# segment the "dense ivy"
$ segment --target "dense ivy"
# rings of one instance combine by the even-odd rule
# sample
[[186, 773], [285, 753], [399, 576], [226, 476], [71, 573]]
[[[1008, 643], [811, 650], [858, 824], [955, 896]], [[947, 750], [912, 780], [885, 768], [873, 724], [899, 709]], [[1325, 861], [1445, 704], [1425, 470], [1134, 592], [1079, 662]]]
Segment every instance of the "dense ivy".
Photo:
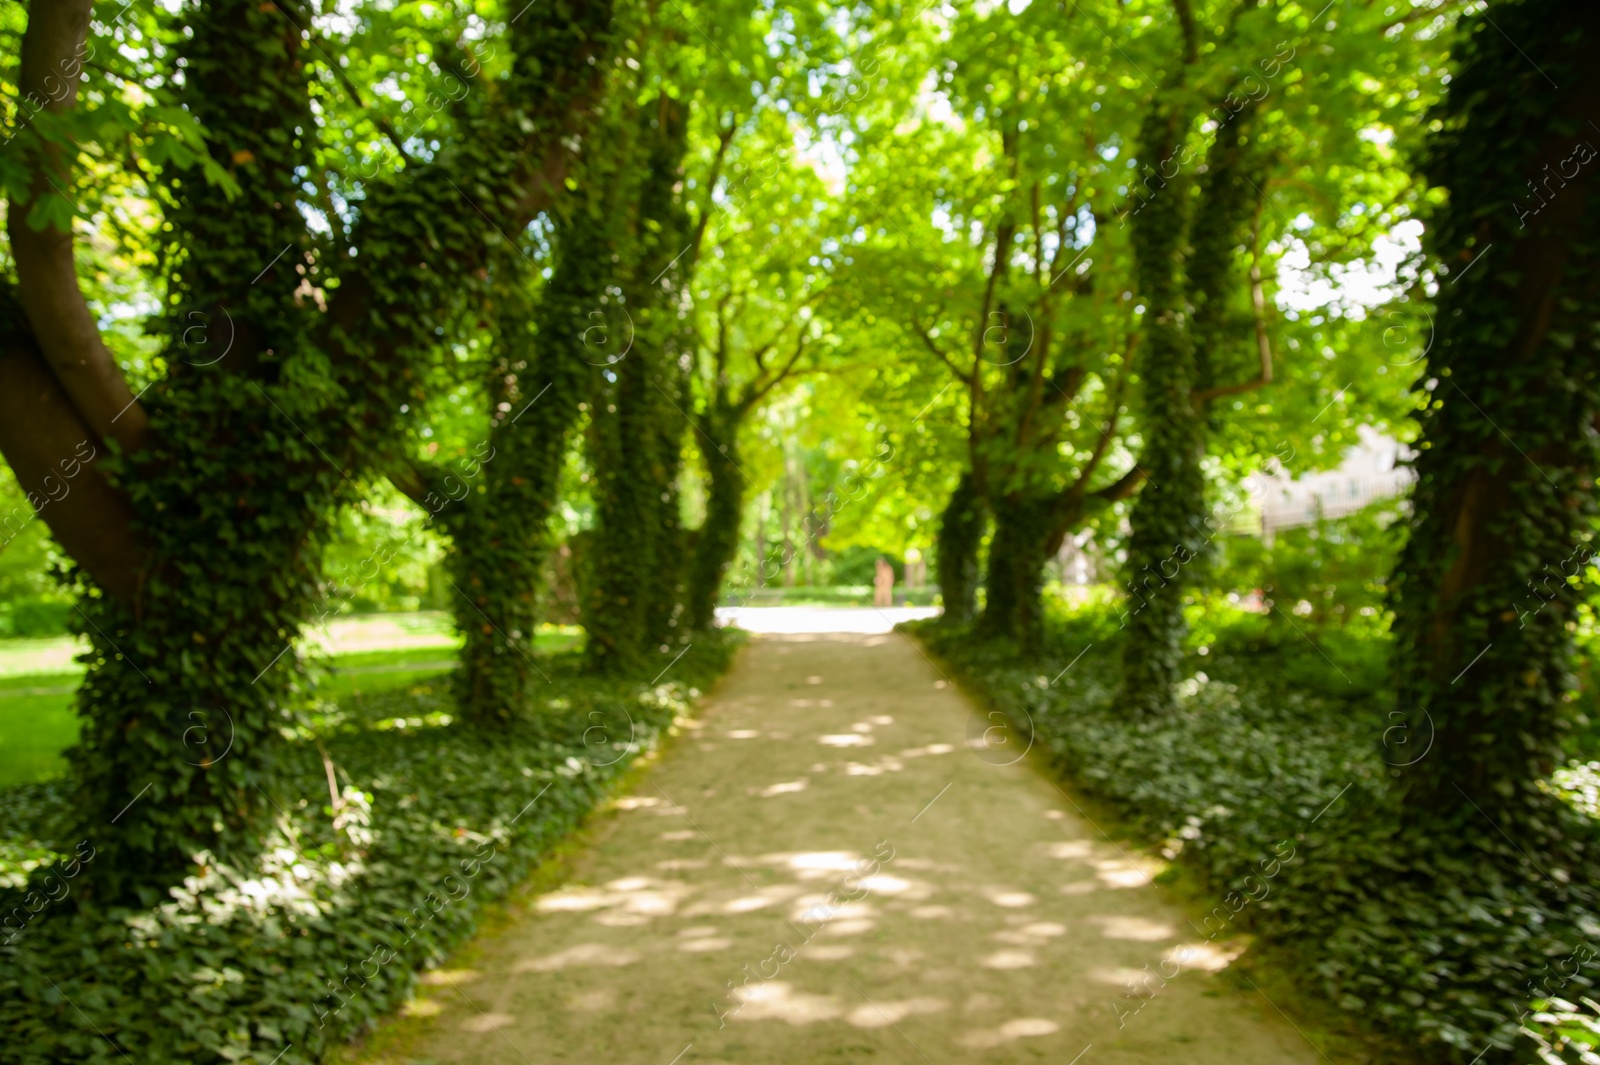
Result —
[[977, 493], [972, 473], [963, 474], [952, 491], [940, 518], [935, 556], [936, 574], [943, 601], [943, 617], [952, 622], [968, 622], [976, 615], [976, 596], [978, 580], [979, 554], [987, 521], [982, 499]]
[[[411, 996], [419, 970], [436, 966], [474, 929], [487, 903], [513, 890], [612, 788], [638, 755], [654, 748], [727, 663], [737, 641], [702, 639], [658, 687], [585, 678], [579, 654], [544, 662], [557, 684], [535, 702], [539, 727], [508, 727], [491, 734], [454, 725], [449, 683], [444, 677], [316, 710], [310, 731], [283, 745], [267, 800], [274, 812], [259, 856], [238, 865], [210, 856], [161, 903], [143, 908], [102, 905], [82, 893], [107, 855], [66, 832], [71, 818], [66, 789], [53, 783], [6, 791], [7, 825], [0, 842], [0, 912], [39, 915], [12, 922], [0, 943], [0, 1062], [33, 1065], [151, 1061], [201, 1063], [253, 1060], [312, 1065], [336, 1044], [360, 1034]], [[30, 889], [62, 899], [41, 912]], [[595, 729], [594, 721], [628, 721], [628, 727]], [[324, 755], [341, 785], [332, 795]]]
[[193, 32], [180, 54], [186, 102], [205, 124], [207, 150], [233, 183], [206, 182], [174, 164], [165, 176], [171, 202], [169, 306], [164, 326], [168, 375], [146, 394], [154, 442], [115, 465], [151, 562], [135, 602], [114, 601], [91, 591], [83, 603], [85, 631], [94, 645], [81, 695], [83, 739], [74, 756], [82, 831], [103, 840], [106, 858], [89, 890], [120, 899], [144, 885], [172, 883], [200, 850], [242, 860], [258, 846], [275, 745], [291, 722], [285, 706], [297, 662], [290, 645], [320, 596], [319, 553], [331, 516], [360, 478], [392, 453], [394, 417], [413, 386], [414, 368], [484, 262], [495, 228], [522, 228], [562, 134], [582, 122], [594, 86], [594, 54], [605, 47], [611, 11], [606, 3], [543, 6], [510, 27], [514, 58], [497, 111], [483, 118], [464, 143], [401, 175], [374, 179], [367, 188], [347, 256], [335, 260], [308, 235], [296, 184], [310, 162], [308, 6], [213, 0], [184, 15]]
[[1592, 52], [1600, 38], [1600, 14], [1591, 4], [1529, 0], [1496, 4], [1470, 24], [1422, 171], [1450, 195], [1429, 226], [1430, 249], [1442, 266], [1427, 377], [1419, 384], [1421, 434], [1410, 533], [1394, 577], [1395, 632], [1409, 669], [1400, 679], [1399, 706], [1416, 734], [1434, 736], [1433, 754], [1405, 772], [1418, 817], [1455, 819], [1473, 832], [1494, 832], [1472, 805], [1521, 823], [1528, 847], [1555, 841], [1538, 784], [1554, 768], [1569, 711], [1565, 704], [1576, 577], [1591, 554], [1597, 448], [1594, 420], [1600, 409], [1600, 211], [1592, 118], [1600, 93]]
[[1192, 203], [1190, 176], [1181, 172], [1179, 151], [1182, 146], [1179, 115], [1171, 103], [1153, 106], [1143, 128], [1139, 155], [1146, 199], [1133, 214], [1132, 236], [1141, 296], [1145, 305], [1145, 342], [1142, 369], [1145, 443], [1141, 458], [1149, 479], [1130, 515], [1126, 585], [1129, 594], [1125, 670], [1125, 698], [1135, 714], [1161, 713], [1171, 708], [1183, 634], [1182, 593], [1187, 568], [1203, 549], [1203, 531], [1190, 521], [1203, 508], [1204, 486], [1199, 462], [1204, 449], [1203, 423], [1193, 401], [1197, 372], [1182, 263]]
[[677, 484], [683, 433], [689, 429], [681, 403], [685, 369], [674, 356], [687, 293], [678, 271], [689, 227], [682, 201], [682, 172], [688, 117], [682, 105], [664, 95], [641, 109], [641, 177], [634, 216], [633, 258], [620, 269], [633, 330], [632, 351], [598, 373], [590, 402], [589, 449], [597, 521], [590, 553], [591, 583], [585, 615], [590, 661], [597, 670], [623, 675], [635, 673], [667, 634], [680, 629], [680, 584], [685, 555], [678, 516]]
[[84, 893], [123, 899], [134, 885], [174, 880], [198, 850], [228, 855], [252, 850], [272, 780], [273, 751], [285, 726], [294, 661], [268, 669], [309, 611], [317, 590], [317, 549], [333, 507], [349, 495], [345, 475], [296, 427], [333, 406], [339, 391], [312, 343], [312, 289], [320, 285], [303, 216], [297, 209], [294, 173], [311, 159], [308, 76], [301, 36], [283, 13], [251, 3], [218, 1], [194, 14], [194, 34], [182, 53], [187, 101], [204, 124], [211, 157], [235, 177], [236, 194], [186, 168], [169, 175], [173, 232], [167, 341], [170, 375], [145, 395], [153, 442], [118, 467], [152, 563], [136, 604], [91, 593], [80, 603], [80, 629], [92, 642], [78, 702], [85, 727], [71, 758], [77, 778], [77, 835], [91, 839], [102, 857]]

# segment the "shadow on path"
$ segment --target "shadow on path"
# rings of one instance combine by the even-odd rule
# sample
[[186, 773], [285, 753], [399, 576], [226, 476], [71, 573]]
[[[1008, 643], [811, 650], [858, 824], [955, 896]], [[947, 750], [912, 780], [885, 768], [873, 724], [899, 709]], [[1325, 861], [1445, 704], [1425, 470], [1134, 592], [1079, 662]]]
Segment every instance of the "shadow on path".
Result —
[[[1107, 841], [1030, 762], [975, 755], [966, 742], [977, 712], [907, 638], [892, 632], [793, 632], [757, 636], [671, 753], [652, 768], [575, 864], [571, 883], [533, 900], [511, 927], [476, 943], [477, 969], [429, 973], [433, 989], [410, 1009], [432, 1017], [412, 1061], [516, 1063], [800, 1063], [863, 1060], [939, 1065], [951, 1062], [1157, 1063], [1256, 1065], [1318, 1062], [1321, 1056], [1262, 996], [1241, 993], [1211, 975], [1231, 961], [1227, 946], [1207, 942], [1148, 879], [1155, 866]], [[1127, 986], [1166, 961], [1167, 982], [1150, 982], [1142, 1009]], [[839, 625], [870, 629], [860, 610]]]

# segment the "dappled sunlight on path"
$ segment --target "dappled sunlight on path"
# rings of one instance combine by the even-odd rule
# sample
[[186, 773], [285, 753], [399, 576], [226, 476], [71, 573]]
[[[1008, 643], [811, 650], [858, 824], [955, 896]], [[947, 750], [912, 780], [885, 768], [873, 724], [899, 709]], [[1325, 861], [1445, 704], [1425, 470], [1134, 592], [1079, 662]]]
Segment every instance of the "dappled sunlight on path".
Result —
[[[534, 898], [511, 926], [477, 943], [470, 969], [436, 971], [410, 1012], [430, 1017], [409, 1051], [413, 1059], [456, 1062], [795, 1063], [866, 1059], [913, 1063], [1054, 1061], [1059, 1062], [1311, 1063], [1320, 1056], [1267, 1001], [1211, 974], [1228, 966], [1240, 945], [1208, 942], [1149, 879], [1160, 865], [1106, 840], [1028, 760], [999, 767], [975, 756], [966, 743], [973, 708], [906, 637], [883, 631], [834, 635], [802, 632], [758, 637], [677, 744], [616, 807], [566, 884]], [[1129, 981], [1148, 981], [1144, 1000], [1127, 996]]]

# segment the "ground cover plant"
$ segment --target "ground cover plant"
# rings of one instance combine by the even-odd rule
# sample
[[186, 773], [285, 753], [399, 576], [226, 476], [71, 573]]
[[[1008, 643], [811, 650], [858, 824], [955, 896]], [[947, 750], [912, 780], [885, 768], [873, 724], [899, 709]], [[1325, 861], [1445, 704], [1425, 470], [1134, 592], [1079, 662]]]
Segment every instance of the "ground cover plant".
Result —
[[1426, 736], [1410, 735], [1385, 694], [1390, 674], [1388, 640], [1319, 629], [1316, 645], [1289, 620], [1214, 603], [1195, 604], [1174, 714], [1143, 720], [1127, 716], [1117, 701], [1116, 655], [1122, 639], [1115, 605], [1101, 599], [1053, 609], [1043, 652], [1020, 656], [1014, 644], [984, 640], [961, 628], [920, 621], [908, 626], [960, 679], [1005, 713], [1019, 743], [1029, 736], [1059, 773], [1120, 811], [1132, 834], [1197, 871], [1215, 903], [1200, 933], [1221, 943], [1243, 932], [1257, 933], [1297, 959], [1305, 982], [1352, 1015], [1371, 1020], [1427, 1061], [1470, 1061], [1486, 1048], [1508, 1050], [1529, 1061], [1537, 1036], [1548, 1042], [1554, 1022], [1537, 1018], [1558, 996], [1571, 1004], [1596, 992], [1585, 949], [1600, 931], [1595, 921], [1598, 828], [1592, 816], [1592, 778], [1579, 773], [1561, 778], [1565, 799], [1548, 813], [1569, 844], [1561, 857], [1538, 864], [1491, 826], [1465, 840], [1407, 840], [1391, 780], [1425, 756]]
[[169, 899], [134, 907], [89, 900], [102, 850], [92, 837], [57, 851], [71, 795], [55, 780], [8, 789], [3, 865], [5, 975], [0, 986], [0, 1022], [8, 1033], [7, 1061], [190, 1061], [317, 1061], [325, 1048], [359, 1033], [408, 997], [418, 973], [437, 963], [470, 932], [483, 906], [515, 886], [586, 815], [639, 755], [655, 748], [726, 665], [737, 640], [701, 642], [659, 684], [578, 678], [577, 654], [541, 663], [555, 681], [532, 723], [506, 736], [489, 738], [455, 727], [449, 683], [441, 679], [319, 704], [302, 719], [282, 780], [268, 797], [277, 813], [256, 863], [241, 868], [205, 858]]

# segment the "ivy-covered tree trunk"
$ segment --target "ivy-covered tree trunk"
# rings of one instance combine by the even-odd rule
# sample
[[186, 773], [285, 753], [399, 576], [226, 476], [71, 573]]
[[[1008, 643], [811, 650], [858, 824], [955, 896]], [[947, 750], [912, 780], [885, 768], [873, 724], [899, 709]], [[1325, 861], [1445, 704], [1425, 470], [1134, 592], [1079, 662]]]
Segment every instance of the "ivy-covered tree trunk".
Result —
[[640, 672], [666, 621], [677, 621], [676, 595], [684, 562], [676, 512], [683, 414], [675, 395], [681, 397], [683, 372], [673, 355], [686, 295], [680, 261], [688, 228], [681, 198], [683, 160], [687, 134], [686, 112], [675, 101], [663, 96], [643, 110], [645, 168], [638, 199], [636, 248], [627, 289], [635, 333], [633, 348], [625, 358], [599, 372], [592, 402], [589, 439], [596, 515], [585, 617], [588, 665], [597, 672], [625, 675]]
[[[294, 426], [319, 404], [284, 377], [309, 354], [312, 304], [296, 290], [318, 281], [303, 217], [296, 206], [296, 172], [313, 165], [311, 143], [294, 132], [313, 128], [302, 38], [281, 12], [242, 0], [214, 0], [196, 11], [184, 53], [188, 103], [206, 129], [210, 154], [239, 184], [235, 198], [191, 170], [168, 175], [174, 232], [167, 351], [171, 374], [143, 397], [150, 424], [149, 444], [112, 467], [130, 497], [149, 565], [136, 602], [92, 595], [80, 603], [81, 628], [95, 649], [78, 696], [83, 728], [72, 754], [82, 832], [104, 856], [91, 891], [124, 899], [141, 886], [171, 882], [203, 850], [227, 861], [255, 848], [257, 819], [268, 806], [278, 734], [288, 726], [296, 659], [274, 664], [309, 612], [319, 584], [319, 552], [334, 502], [349, 496], [344, 476]], [[294, 17], [310, 18], [304, 0], [287, 4]]]
[[668, 649], [687, 640], [690, 629], [686, 593], [692, 557], [689, 547], [689, 534], [682, 525], [681, 479], [683, 463], [684, 437], [689, 428], [688, 359], [682, 356], [684, 333], [682, 324], [671, 321], [688, 298], [688, 278], [680, 274], [676, 280], [679, 291], [663, 310], [670, 314], [668, 326], [677, 325], [669, 337], [653, 378], [656, 411], [654, 484], [660, 486], [656, 511], [657, 567], [648, 588], [644, 606], [648, 645]]
[[[291, 645], [321, 594], [320, 555], [334, 513], [381, 458], [420, 356], [484, 259], [484, 220], [517, 230], [550, 199], [590, 105], [611, 13], [604, 1], [532, 13], [510, 29], [517, 58], [497, 110], [450, 159], [369, 183], [351, 243], [378, 255], [319, 257], [300, 210], [300, 180], [316, 167], [304, 27], [312, 14], [304, 0], [264, 6], [249, 0], [211, 0], [184, 9], [189, 35], [180, 46], [185, 104], [204, 126], [209, 160], [238, 185], [233, 197], [195, 171], [171, 166], [163, 176], [172, 206], [164, 378], [135, 398], [99, 339], [71, 269], [71, 231], [35, 217], [38, 200], [72, 186], [68, 152], [30, 144], [31, 130], [15, 146], [39, 180], [7, 213], [22, 305], [38, 351], [31, 379], [68, 423], [84, 425], [82, 448], [62, 457], [116, 502], [90, 512], [52, 507], [42, 516], [71, 551], [87, 590], [79, 609], [94, 649], [80, 697], [81, 741], [73, 753], [80, 829], [102, 855], [85, 896], [151, 899], [197, 860], [242, 862], [261, 844], [277, 745], [292, 723], [288, 706], [298, 665]], [[88, 3], [32, 4], [24, 49], [25, 87], [61, 75], [83, 39]], [[21, 471], [36, 468], [45, 436], [0, 434], [8, 462]], [[480, 208], [451, 189], [454, 179], [498, 191]], [[59, 110], [73, 105], [59, 84], [46, 93]], [[27, 343], [12, 342], [5, 356], [30, 355]], [[111, 549], [80, 550], [86, 534]]]
[[959, 479], [941, 516], [936, 543], [936, 578], [940, 587], [943, 604], [942, 621], [963, 623], [973, 620], [977, 609], [976, 597], [979, 573], [979, 554], [987, 522], [984, 504], [973, 474], [967, 470]]
[[992, 501], [995, 525], [988, 558], [985, 607], [979, 623], [981, 631], [991, 637], [1016, 641], [1024, 651], [1037, 650], [1041, 639], [1043, 572], [1048, 559], [1047, 549], [1056, 521], [1054, 496], [1002, 495]]
[[1141, 298], [1144, 303], [1145, 355], [1142, 369], [1145, 437], [1141, 460], [1149, 477], [1130, 516], [1131, 532], [1128, 541], [1127, 584], [1131, 593], [1124, 618], [1123, 699], [1133, 713], [1160, 713], [1171, 707], [1182, 655], [1184, 568], [1201, 549], [1201, 536], [1191, 520], [1203, 510], [1204, 485], [1200, 465], [1204, 443], [1203, 423], [1192, 398], [1196, 385], [1195, 357], [1187, 326], [1182, 257], [1188, 217], [1189, 183], [1179, 175], [1179, 124], [1175, 110], [1154, 107], [1142, 132], [1139, 158], [1158, 175], [1160, 185], [1132, 216], [1132, 239]]
[[1248, 156], [1255, 104], [1246, 104], [1218, 133], [1206, 157], [1206, 171], [1200, 181], [1199, 198], [1191, 228], [1191, 247], [1185, 267], [1192, 313], [1190, 332], [1194, 349], [1196, 385], [1202, 397], [1214, 389], [1214, 394], [1228, 394], [1265, 384], [1271, 369], [1269, 352], [1260, 381], [1226, 384], [1220, 379], [1239, 360], [1234, 353], [1247, 350], [1251, 323], [1233, 312], [1229, 297], [1244, 288], [1236, 264], [1238, 247], [1248, 239], [1252, 214], [1264, 206], [1256, 191], [1267, 178], [1259, 171], [1253, 179], [1248, 171], [1265, 169], [1261, 160]]
[[744, 504], [745, 478], [738, 468], [738, 420], [731, 411], [713, 408], [696, 435], [709, 481], [705, 518], [697, 536], [687, 595], [690, 625], [695, 630], [707, 630], [715, 626], [715, 610], [722, 593], [723, 583], [737, 553]]
[[487, 440], [456, 474], [461, 502], [452, 505], [448, 481], [441, 481], [434, 494], [441, 520], [453, 540], [448, 566], [452, 578], [457, 629], [464, 635], [457, 697], [465, 720], [480, 726], [503, 727], [526, 715], [534, 687], [547, 681], [534, 660], [539, 591], [550, 546], [548, 524], [557, 500], [569, 441], [593, 377], [596, 347], [591, 310], [608, 307], [612, 297], [605, 290], [612, 278], [610, 212], [604, 196], [587, 190], [555, 224], [553, 271], [541, 294], [536, 315], [528, 304], [528, 272], [509, 254], [503, 268], [510, 274], [497, 293], [495, 355], [487, 393], [491, 417]]
[[[1600, 42], [1600, 7], [1558, 0], [1492, 4], [1471, 26], [1452, 64], [1453, 78], [1423, 170], [1431, 182], [1450, 191], [1430, 228], [1431, 251], [1449, 268], [1440, 285], [1428, 371], [1418, 387], [1425, 395], [1410, 531], [1393, 582], [1400, 708], [1410, 715], [1408, 734], [1426, 754], [1402, 771], [1414, 816], [1477, 818], [1473, 802], [1501, 824], [1548, 830], [1552, 820], [1527, 814], [1541, 800], [1537, 783], [1554, 765], [1563, 728], [1577, 578], [1593, 553], [1591, 521], [1597, 468], [1596, 420], [1600, 413], [1600, 163], [1590, 119], [1600, 114], [1600, 76], [1593, 59]], [[1530, 848], [1540, 833], [1511, 831]]]

